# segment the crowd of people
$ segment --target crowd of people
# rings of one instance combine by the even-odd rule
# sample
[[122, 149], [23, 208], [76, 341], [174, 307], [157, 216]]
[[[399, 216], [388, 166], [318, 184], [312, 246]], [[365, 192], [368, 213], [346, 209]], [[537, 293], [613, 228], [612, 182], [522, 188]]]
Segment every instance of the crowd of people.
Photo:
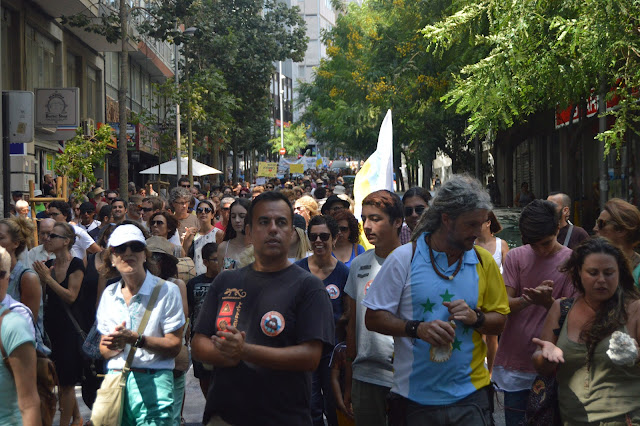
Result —
[[[552, 375], [557, 383], [557, 420], [566, 425], [640, 425], [638, 343], [640, 339], [640, 256], [634, 251], [640, 240], [640, 210], [619, 198], [607, 202], [593, 229], [594, 236], [570, 222], [571, 199], [564, 193], [552, 193], [545, 201], [522, 195], [519, 227], [523, 246], [512, 248], [497, 235], [502, 229], [487, 192], [476, 179], [455, 174], [432, 191], [416, 187], [399, 196], [387, 190], [374, 191], [363, 199], [360, 218], [353, 216], [354, 202], [339, 175], [316, 175], [290, 180], [268, 179], [261, 185], [192, 186], [184, 177], [164, 195], [131, 186], [126, 198], [99, 183], [84, 200], [52, 201], [41, 211], [24, 211], [16, 199], [16, 216], [0, 220], [0, 344], [5, 362], [0, 366], [0, 392], [6, 402], [0, 409], [0, 425], [40, 425], [40, 408], [35, 371], [36, 356], [49, 356], [55, 365], [59, 382], [60, 425], [84, 425], [74, 387], [81, 383], [84, 403], [91, 408], [101, 380], [86, 380], [91, 375], [127, 373], [122, 424], [181, 425], [186, 373], [192, 367], [206, 401], [202, 421], [204, 425], [491, 425], [495, 410], [504, 410], [506, 425], [535, 424], [536, 378]], [[608, 354], [619, 340], [616, 333], [629, 337], [625, 362]], [[89, 362], [86, 347], [92, 343], [100, 356]], [[496, 390], [504, 393], [504, 406], [494, 406]], [[52, 179], [48, 181], [47, 193], [55, 191]], [[29, 216], [37, 216], [37, 230]]]

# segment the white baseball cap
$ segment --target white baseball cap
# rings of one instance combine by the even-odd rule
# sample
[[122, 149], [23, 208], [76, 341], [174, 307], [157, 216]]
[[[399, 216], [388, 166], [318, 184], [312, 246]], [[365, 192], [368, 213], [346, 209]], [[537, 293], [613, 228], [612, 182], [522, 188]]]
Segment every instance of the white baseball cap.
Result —
[[111, 235], [108, 242], [108, 247], [116, 247], [129, 242], [135, 241], [143, 243], [146, 247], [146, 241], [142, 232], [137, 226], [130, 224], [125, 224], [117, 226]]

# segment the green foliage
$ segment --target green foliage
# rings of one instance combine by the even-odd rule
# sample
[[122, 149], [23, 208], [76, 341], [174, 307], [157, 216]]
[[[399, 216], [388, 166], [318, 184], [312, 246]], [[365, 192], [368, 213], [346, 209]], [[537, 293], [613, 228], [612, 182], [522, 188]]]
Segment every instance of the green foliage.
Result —
[[584, 102], [603, 82], [607, 88], [617, 87], [616, 93], [620, 99], [619, 108], [607, 114], [617, 118], [614, 128], [600, 135], [607, 145], [621, 146], [626, 130], [635, 128], [637, 113], [636, 98], [628, 89], [640, 85], [640, 36], [640, 2], [633, 0], [572, 0], [560, 2], [542, 1], [468, 0], [456, 3], [457, 9], [438, 23], [425, 26], [423, 33], [430, 43], [430, 51], [441, 54], [470, 39], [477, 47], [486, 49], [486, 55], [468, 62], [455, 77], [455, 84], [443, 98], [448, 106], [454, 106], [458, 112], [470, 114], [467, 131], [470, 135], [484, 136], [491, 130], [505, 129], [525, 120], [532, 113]]
[[[285, 126], [284, 135], [284, 146], [288, 155], [295, 155], [308, 146], [307, 132], [310, 126], [303, 123], [296, 123], [287, 128]], [[279, 128], [276, 135], [277, 136], [269, 140], [269, 144], [271, 145], [271, 152], [278, 153], [281, 147], [280, 129]]]
[[84, 196], [92, 188], [96, 181], [94, 173], [94, 168], [104, 166], [104, 158], [110, 151], [108, 144], [111, 143], [112, 132], [112, 128], [106, 124], [95, 130], [92, 126], [90, 130], [94, 132], [94, 136], [88, 137], [83, 134], [82, 128], [76, 129], [76, 136], [65, 143], [65, 149], [63, 153], [58, 155], [55, 164], [55, 171], [57, 175], [66, 176], [72, 184], [72, 195], [78, 197]]
[[438, 21], [449, 4], [447, 0], [427, 2], [371, 0], [360, 6], [350, 3], [347, 13], [338, 17], [336, 24], [325, 36], [328, 59], [322, 61], [316, 71], [315, 82], [301, 85], [300, 100], [306, 108], [303, 120], [312, 125], [313, 135], [317, 140], [349, 154], [366, 155], [375, 150], [380, 125], [388, 108], [393, 111], [395, 159], [398, 164], [400, 149], [406, 155], [409, 162], [415, 164], [419, 161], [429, 164], [438, 149], [448, 150], [447, 140], [462, 134], [464, 119], [453, 111], [446, 111], [440, 99], [449, 87], [449, 76], [468, 52], [462, 49], [450, 54], [437, 57], [427, 52], [428, 42], [419, 33], [425, 25]]
[[[249, 148], [267, 150], [271, 125], [270, 116], [271, 100], [269, 90], [269, 82], [274, 70], [273, 65], [274, 61], [291, 58], [295, 61], [301, 61], [305, 54], [308, 40], [304, 20], [299, 14], [299, 7], [288, 7], [282, 2], [271, 0], [228, 0], [224, 1], [210, 0], [173, 0], [154, 4], [151, 8], [151, 13], [158, 18], [148, 24], [148, 34], [161, 39], [185, 43], [183, 50], [191, 60], [188, 64], [189, 75], [193, 85], [197, 86], [196, 78], [198, 71], [215, 67], [225, 85], [228, 98], [219, 101], [229, 106], [206, 111], [210, 114], [223, 112], [230, 115], [230, 119], [219, 120], [215, 116], [199, 122], [201, 130], [208, 126], [218, 126], [209, 135], [228, 144], [235, 153]], [[174, 28], [176, 21], [186, 26], [199, 28], [194, 36], [187, 38], [176, 33]], [[212, 81], [203, 79], [202, 86], [206, 87]]]

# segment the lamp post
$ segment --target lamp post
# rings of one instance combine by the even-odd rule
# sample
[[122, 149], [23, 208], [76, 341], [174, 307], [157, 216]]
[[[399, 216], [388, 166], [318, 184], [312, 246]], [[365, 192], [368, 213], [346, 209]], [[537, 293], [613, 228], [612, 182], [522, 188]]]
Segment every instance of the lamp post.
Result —
[[283, 98], [284, 94], [283, 83], [284, 79], [282, 73], [282, 63], [283, 62], [279, 61], [279, 98], [280, 116], [281, 136], [280, 134], [281, 142], [281, 150], [284, 149], [284, 134], [283, 129], [284, 131], [283, 110]]
[[[188, 97], [187, 111], [188, 133], [188, 177], [191, 187], [194, 184], [193, 179], [193, 170], [192, 166], [193, 156], [193, 148], [192, 125], [192, 121], [190, 101], [190, 97]], [[190, 96], [189, 68], [188, 63], [189, 50], [187, 45], [185, 59], [185, 74], [187, 86], [187, 95]], [[184, 35], [193, 36], [198, 29], [195, 27], [189, 27], [184, 31]]]
[[[176, 156], [176, 169], [177, 181], [182, 177], [181, 168], [181, 158], [182, 154], [181, 149], [181, 132], [180, 128], [181, 124], [180, 115], [180, 105], [178, 101], [176, 104], [176, 149], [177, 147]], [[179, 54], [178, 43], [174, 43], [174, 63], [175, 83], [176, 91], [179, 87]], [[193, 36], [196, 30], [196, 27], [190, 27], [183, 31], [184, 35]], [[189, 171], [191, 175], [191, 154], [190, 152], [189, 161]], [[192, 138], [190, 133], [191, 129], [189, 127], [189, 138]], [[176, 21], [176, 29], [179, 27]], [[187, 75], [187, 82], [188, 80], [188, 73]]]

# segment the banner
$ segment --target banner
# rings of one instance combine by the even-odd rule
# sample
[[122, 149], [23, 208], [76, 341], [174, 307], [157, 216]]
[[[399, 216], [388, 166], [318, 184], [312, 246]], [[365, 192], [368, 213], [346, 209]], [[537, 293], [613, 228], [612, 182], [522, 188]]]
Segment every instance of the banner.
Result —
[[258, 171], [257, 176], [266, 177], [276, 177], [278, 167], [278, 163], [272, 162], [259, 162], [258, 165]]
[[290, 173], [293, 174], [303, 174], [304, 172], [304, 165], [302, 164], [290, 164]]
[[392, 116], [391, 110], [388, 110], [380, 129], [376, 151], [368, 158], [363, 166], [356, 175], [354, 183], [354, 215], [358, 220], [361, 216], [363, 199], [372, 192], [383, 189], [386, 189], [393, 192], [393, 139]]

